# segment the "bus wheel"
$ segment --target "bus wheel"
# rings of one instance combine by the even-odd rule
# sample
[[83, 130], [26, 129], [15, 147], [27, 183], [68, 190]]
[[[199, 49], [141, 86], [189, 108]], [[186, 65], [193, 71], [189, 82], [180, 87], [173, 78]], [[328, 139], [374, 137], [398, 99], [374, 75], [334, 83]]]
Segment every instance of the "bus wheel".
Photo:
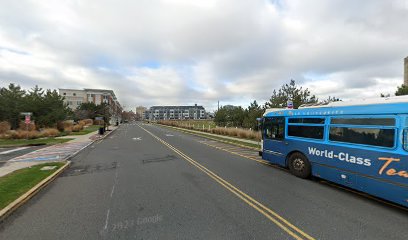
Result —
[[303, 154], [299, 153], [294, 153], [289, 157], [288, 161], [289, 167], [290, 172], [294, 175], [301, 178], [309, 178], [311, 174], [311, 167], [310, 163], [306, 157]]

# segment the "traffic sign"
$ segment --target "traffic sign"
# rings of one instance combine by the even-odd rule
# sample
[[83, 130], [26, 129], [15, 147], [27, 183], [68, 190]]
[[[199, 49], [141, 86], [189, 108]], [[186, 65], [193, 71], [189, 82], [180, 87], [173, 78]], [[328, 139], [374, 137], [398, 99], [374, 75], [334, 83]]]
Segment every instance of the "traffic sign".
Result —
[[293, 101], [289, 100], [287, 102], [287, 108], [289, 109], [293, 109]]

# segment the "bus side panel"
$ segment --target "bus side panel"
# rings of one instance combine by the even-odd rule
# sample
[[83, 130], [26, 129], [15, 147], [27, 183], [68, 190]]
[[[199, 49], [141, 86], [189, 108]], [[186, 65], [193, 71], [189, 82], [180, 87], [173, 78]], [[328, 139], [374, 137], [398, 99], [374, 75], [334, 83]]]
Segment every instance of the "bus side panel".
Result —
[[341, 144], [327, 144], [323, 142], [311, 141], [306, 141], [291, 139], [287, 139], [289, 149], [302, 152], [311, 162], [313, 175], [330, 181], [339, 184], [358, 190], [407, 206], [408, 192], [408, 171], [407, 167], [408, 157], [405, 152], [396, 152], [358, 146], [353, 147], [345, 146]]
[[316, 164], [312, 164], [312, 173], [313, 175], [331, 182], [346, 186], [372, 195], [384, 199], [397, 203], [404, 206], [408, 207], [408, 188], [385, 182], [371, 178], [356, 174], [344, 171], [331, 167], [318, 164], [314, 163]]
[[312, 163], [312, 175], [338, 184], [344, 185], [348, 187], [356, 187], [356, 177], [354, 174], [350, 174], [349, 172], [342, 171], [338, 169], [314, 163]]
[[286, 142], [288, 141], [279, 141], [267, 139], [263, 141], [263, 150], [262, 157], [263, 159], [268, 161], [273, 164], [277, 164], [281, 166], [286, 166], [286, 158], [287, 154], [290, 150], [291, 149], [287, 147]]
[[408, 188], [401, 186], [389, 183], [362, 176], [358, 176], [357, 180], [359, 184], [358, 183], [359, 190], [378, 197], [397, 203], [406, 207], [408, 207]]
[[267, 161], [273, 164], [276, 164], [281, 166], [285, 166], [285, 163], [286, 159], [284, 155], [279, 155], [271, 153], [264, 149], [264, 151], [262, 153], [262, 159]]
[[408, 171], [407, 167], [408, 155], [395, 152], [387, 152], [381, 149], [376, 150], [367, 148], [358, 147], [352, 147], [314, 142], [288, 139], [288, 149], [301, 152], [308, 158], [312, 165], [312, 170], [315, 164], [318, 164], [330, 167], [336, 170], [339, 177], [341, 171], [355, 173], [361, 175], [383, 180], [385, 182], [390, 182], [408, 187]]

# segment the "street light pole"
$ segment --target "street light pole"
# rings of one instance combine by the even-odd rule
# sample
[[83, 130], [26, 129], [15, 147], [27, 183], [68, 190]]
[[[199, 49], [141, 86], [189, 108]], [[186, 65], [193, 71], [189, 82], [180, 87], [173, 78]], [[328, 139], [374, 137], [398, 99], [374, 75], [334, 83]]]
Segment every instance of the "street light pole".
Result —
[[104, 130], [107, 131], [107, 122], [106, 124], [108, 117], [107, 119], [106, 113], [106, 109], [108, 105], [109, 107], [109, 103], [108, 98], [107, 100], [105, 94], [104, 96], [104, 101], [103, 99], [104, 105]]

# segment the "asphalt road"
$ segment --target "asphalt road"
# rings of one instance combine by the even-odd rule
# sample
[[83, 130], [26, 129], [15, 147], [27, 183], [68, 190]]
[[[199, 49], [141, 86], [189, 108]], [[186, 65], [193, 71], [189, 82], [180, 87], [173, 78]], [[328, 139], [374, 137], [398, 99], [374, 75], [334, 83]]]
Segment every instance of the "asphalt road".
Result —
[[0, 239], [407, 239], [408, 211], [316, 181], [298, 179], [284, 170], [263, 164], [256, 160], [215, 148], [213, 143], [202, 138], [151, 125], [129, 125], [123, 125], [106, 139], [87, 148], [73, 159], [73, 165], [60, 177], [0, 225]]

